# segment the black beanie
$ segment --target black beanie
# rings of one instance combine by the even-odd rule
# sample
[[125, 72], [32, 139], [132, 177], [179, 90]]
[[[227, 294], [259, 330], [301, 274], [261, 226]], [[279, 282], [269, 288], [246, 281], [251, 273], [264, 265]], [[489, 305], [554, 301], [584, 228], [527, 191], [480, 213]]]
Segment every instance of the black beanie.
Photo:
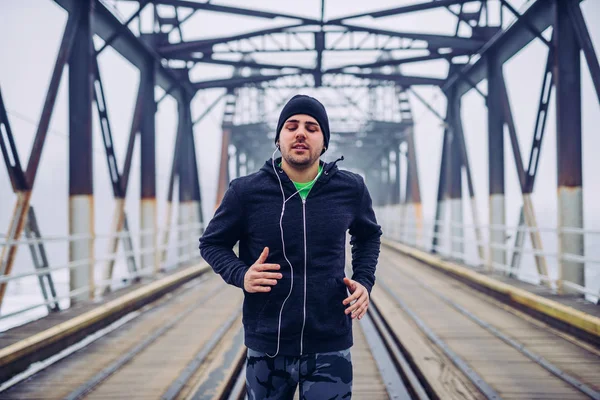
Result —
[[324, 146], [328, 148], [330, 136], [329, 123], [327, 113], [324, 106], [315, 98], [305, 95], [294, 95], [284, 107], [280, 115], [276, 130], [275, 144], [278, 141], [280, 132], [286, 120], [292, 116], [298, 114], [304, 114], [312, 116], [319, 124], [324, 137]]

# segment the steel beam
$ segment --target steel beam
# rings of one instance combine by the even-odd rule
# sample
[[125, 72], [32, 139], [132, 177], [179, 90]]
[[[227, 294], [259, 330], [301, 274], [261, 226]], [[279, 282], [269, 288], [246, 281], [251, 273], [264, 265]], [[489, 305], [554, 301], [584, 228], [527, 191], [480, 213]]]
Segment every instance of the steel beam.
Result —
[[331, 68], [323, 72], [325, 73], [332, 73], [341, 72], [347, 68], [378, 68], [386, 66], [397, 66], [410, 63], [442, 59], [447, 59], [458, 56], [468, 54], [467, 52], [453, 52], [446, 54], [433, 53], [423, 56], [419, 56], [396, 59], [390, 59], [378, 61], [370, 63], [356, 64], [349, 64], [339, 67]]
[[349, 19], [361, 18], [366, 16], [374, 18], [378, 18], [391, 16], [415, 12], [434, 9], [436, 8], [447, 7], [457, 4], [462, 4], [468, 2], [475, 1], [477, 0], [438, 0], [436, 1], [432, 1], [420, 3], [383, 10], [364, 13], [348, 15], [343, 17], [330, 20], [329, 23], [337, 23]]
[[[554, 48], [550, 47], [548, 54], [540, 95], [536, 120], [531, 147], [523, 192], [524, 204], [521, 209], [518, 224], [519, 228], [525, 226], [525, 208], [527, 203], [531, 203], [531, 195], [538, 169], [542, 143], [545, 131], [545, 125], [547, 120], [548, 110], [552, 93], [553, 83]], [[518, 271], [522, 257], [521, 252], [514, 252], [511, 262], [511, 271]], [[515, 248], [522, 248], [525, 238], [525, 232], [519, 230], [515, 238]], [[531, 205], [530, 209], [533, 210]]]
[[[108, 166], [109, 178], [112, 184], [113, 194], [116, 204], [113, 220], [112, 233], [113, 237], [109, 239], [109, 246], [107, 254], [116, 257], [119, 239], [119, 235], [125, 226], [126, 236], [122, 236], [123, 246], [125, 251], [128, 255], [126, 257], [129, 274], [135, 274], [137, 269], [133, 252], [133, 245], [124, 208], [125, 204], [125, 198], [122, 179], [113, 145], [113, 137], [108, 114], [108, 109], [98, 63], [96, 55], [94, 62], [95, 76], [94, 91], [103, 142]], [[110, 281], [112, 278], [114, 266], [116, 259], [111, 257], [106, 266], [104, 272], [104, 276], [107, 283], [104, 290], [105, 293], [110, 290]], [[130, 134], [129, 143], [133, 141], [131, 135], [135, 136], [135, 132]], [[136, 103], [136, 112], [139, 105]], [[128, 161], [131, 162], [131, 156]]]
[[[480, 221], [470, 164], [462, 122], [462, 115], [461, 111], [462, 105], [462, 100], [455, 95], [455, 91], [451, 90], [448, 94], [448, 102], [452, 112], [449, 116], [449, 123], [451, 124], [446, 126], [451, 130], [454, 138], [458, 141], [458, 150], [461, 161], [464, 168], [467, 181], [467, 185], [470, 198], [470, 203], [473, 222], [478, 253], [481, 262], [485, 261], [485, 254], [483, 246], [483, 239], [480, 227]], [[436, 111], [431, 108], [430, 110], [443, 121], [441, 117]]]
[[416, 150], [414, 139], [414, 129], [410, 127], [406, 136], [407, 150], [407, 179], [406, 200], [411, 209], [414, 220], [414, 224], [416, 231], [415, 243], [419, 242], [422, 232], [422, 226], [423, 220], [422, 205], [420, 189], [419, 174]]
[[393, 187], [394, 193], [392, 203], [398, 205], [396, 204], [400, 204], [401, 196], [401, 155], [399, 145], [399, 143], [395, 143], [394, 147], [395, 159], [395, 179]]
[[[188, 128], [188, 121], [192, 119], [189, 116], [189, 103], [183, 102], [180, 109], [182, 113], [180, 115], [180, 131], [181, 139], [178, 157], [179, 196], [178, 219], [178, 230], [177, 235], [180, 246], [182, 242], [190, 241], [190, 231], [188, 225], [193, 222], [194, 215], [193, 198], [193, 179], [194, 175], [191, 148], [191, 132]], [[190, 246], [182, 246], [178, 248], [178, 252], [180, 259], [190, 254]]]
[[[527, 29], [546, 45], [550, 47], [550, 43], [543, 37], [541, 32], [536, 30], [536, 28], [532, 26], [529, 22], [527, 18], [523, 17], [507, 0], [501, 0], [501, 6], [506, 7], [517, 19], [517, 20], [522, 19]], [[501, 7], [501, 13], [503, 11]]]
[[[167, 91], [172, 87], [178, 87], [183, 88], [191, 95], [195, 94], [195, 89], [188, 83], [179, 79], [179, 77], [170, 69], [162, 66], [161, 61], [162, 57], [157, 54], [149, 45], [136, 36], [114, 16], [112, 12], [105, 7], [100, 1], [94, 0], [94, 21], [93, 32], [105, 41], [111, 39], [115, 33], [120, 33], [113, 41], [111, 45], [119, 54], [141, 70], [143, 69], [148, 58], [154, 59], [157, 64], [156, 79], [156, 84]], [[71, 14], [77, 10], [77, 6], [80, 0], [53, 0], [59, 5]]]
[[200, 3], [195, 1], [181, 0], [152, 0], [153, 3], [159, 5], [168, 5], [178, 7], [190, 8], [194, 10], [201, 10], [231, 14], [248, 16], [269, 19], [282, 18], [297, 19], [308, 24], [320, 24], [319, 20], [291, 14], [279, 13], [250, 9], [213, 4], [208, 2]]
[[389, 194], [390, 196], [389, 185], [390, 174], [389, 167], [389, 153], [385, 152], [383, 157], [381, 159], [380, 167], [381, 171], [382, 193], [382, 198], [381, 205], [386, 207], [389, 203]]
[[141, 69], [140, 82], [142, 93], [142, 105], [140, 145], [141, 172], [140, 199], [141, 218], [140, 219], [142, 231], [140, 241], [142, 253], [141, 258], [141, 269], [151, 269], [154, 273], [158, 273], [159, 263], [157, 249], [157, 225], [156, 202], [156, 143], [155, 120], [157, 107], [155, 99], [156, 71], [156, 66], [153, 58], [148, 58], [145, 66]]
[[329, 25], [338, 25], [346, 28], [352, 32], [367, 32], [373, 34], [424, 41], [428, 42], [428, 48], [442, 48], [449, 47], [454, 49], [473, 50], [479, 49], [485, 42], [478, 39], [454, 36], [437, 35], [411, 32], [402, 32], [375, 28], [353, 25], [345, 23], [335, 23], [329, 22]]
[[170, 57], [173, 59], [181, 59], [194, 61], [196, 63], [201, 63], [232, 66], [238, 68], [248, 67], [258, 69], [294, 69], [301, 73], [313, 73], [316, 69], [302, 67], [295, 65], [291, 65], [271, 64], [240, 60], [238, 61], [221, 59], [217, 59], [209, 57], [204, 57], [198, 58], [185, 55], [181, 57]]
[[342, 72], [341, 75], [349, 75], [364, 79], [387, 81], [393, 82], [400, 86], [409, 86], [426, 85], [441, 86], [445, 83], [444, 79], [428, 77], [410, 76], [394, 74], [363, 73]]
[[600, 102], [600, 65], [587, 27], [579, 5], [577, 2], [570, 2], [568, 8], [569, 16], [573, 25], [580, 48], [583, 50], [599, 102]]
[[28, 245], [32, 258], [36, 270], [46, 270], [46, 272], [37, 276], [44, 300], [48, 303], [46, 305], [48, 312], [55, 312], [60, 311], [60, 306], [57, 297], [57, 295], [52, 277], [51, 272], [47, 270], [50, 266], [47, 257], [42, 238], [35, 213], [34, 209], [31, 205], [28, 211], [27, 224], [25, 228], [25, 236], [30, 240], [37, 240], [37, 243], [31, 243]]
[[[173, 149], [173, 155], [169, 179], [169, 183], [167, 191], [167, 197], [166, 214], [164, 223], [165, 229], [163, 236], [161, 248], [162, 252], [161, 258], [163, 269], [166, 264], [168, 252], [168, 247], [171, 231], [173, 208], [173, 199], [175, 180], [178, 177], [183, 155], [182, 154], [183, 141], [186, 119], [186, 107], [184, 99], [185, 97], [183, 93], [181, 95], [181, 99], [178, 103], [178, 123], [175, 141]], [[179, 182], [179, 191], [181, 192], [182, 188], [181, 187], [182, 183], [180, 177]], [[179, 255], [179, 251], [175, 252]]]
[[326, 40], [325, 39], [325, 32], [320, 31], [314, 33], [314, 39], [316, 55], [316, 60], [315, 67], [313, 72], [315, 87], [322, 87], [322, 79], [323, 75], [322, 66], [323, 53], [325, 49]]
[[[128, 18], [129, 19], [122, 24], [127, 27], [133, 20], [139, 16], [144, 9], [150, 2], [150, 0], [141, 0], [138, 10]], [[103, 52], [107, 47], [111, 45], [114, 40], [122, 33], [122, 31], [118, 31], [113, 33], [110, 37], [107, 38], [100, 49], [96, 51], [96, 56]]]
[[230, 141], [231, 132], [229, 128], [224, 127], [222, 132], [222, 136], [221, 151], [219, 169], [217, 194], [215, 208], [218, 208], [223, 198], [228, 186], [230, 180], [229, 173], [229, 158], [228, 149]]
[[[526, 191], [527, 177], [527, 173], [524, 169], [518, 138], [515, 125], [512, 114], [507, 88], [503, 77], [501, 75], [501, 85], [504, 119], [507, 126], [516, 167], [523, 199], [523, 220], [530, 229], [529, 233], [533, 248], [537, 251], [543, 253], [543, 247], [540, 233], [538, 229], [533, 203], [530, 196]], [[535, 260], [538, 273], [543, 276], [548, 276], [546, 261], [544, 255], [536, 255]], [[523, 243], [521, 240], [519, 247], [514, 250], [515, 254], [523, 252]], [[513, 265], [511, 261], [511, 274], [513, 274]], [[519, 230], [517, 237], [523, 234]], [[522, 228], [521, 223], [518, 228]]]
[[229, 170], [229, 145], [231, 141], [231, 133], [233, 125], [233, 119], [236, 111], [237, 101], [237, 95], [234, 91], [230, 89], [227, 94], [222, 125], [223, 132], [222, 137], [221, 151], [219, 168], [217, 194], [215, 204], [215, 210], [219, 206], [223, 198], [229, 184], [230, 179]]
[[[199, 172], [196, 149], [195, 140], [191, 118], [191, 110], [188, 115], [189, 117], [189, 121], [187, 127], [189, 131], [191, 144], [190, 149], [192, 155], [193, 183], [193, 188], [192, 199], [196, 206], [194, 206], [197, 210], [197, 215], [193, 222], [203, 223], [202, 204], [202, 200], [201, 193]], [[187, 105], [191, 108], [191, 104]], [[198, 232], [199, 235], [202, 232]]]
[[281, 33], [285, 32], [289, 29], [305, 26], [305, 24], [293, 24], [291, 25], [266, 29], [228, 36], [175, 43], [162, 46], [159, 49], [160, 53], [168, 57], [186, 53], [199, 52], [207, 52], [212, 53], [213, 46], [220, 44], [224, 44], [229, 42], [247, 39], [277, 33]]
[[[564, 232], [565, 228], [583, 229], [582, 137], [581, 90], [580, 46], [577, 40], [575, 30], [569, 18], [569, 5], [567, 0], [557, 0], [555, 35], [555, 53], [554, 76], [556, 84], [557, 164], [559, 255], [568, 254], [581, 257], [584, 253], [584, 236], [582, 232]], [[571, 288], [563, 285], [564, 280], [585, 287], [584, 263], [559, 259], [559, 290], [563, 293], [577, 293]]]
[[506, 265], [506, 250], [492, 247], [496, 245], [505, 246], [505, 240], [505, 183], [504, 160], [504, 122], [502, 110], [502, 63], [492, 54], [488, 53], [487, 57], [488, 77], [488, 92], [487, 99], [488, 121], [488, 156], [489, 164], [488, 168], [489, 190], [489, 242], [490, 246], [488, 268], [493, 269], [493, 263], [497, 266]]
[[457, 120], [460, 116], [460, 99], [455, 97], [449, 98], [451, 110], [451, 130], [449, 151], [448, 158], [448, 184], [447, 199], [451, 217], [450, 218], [451, 249], [452, 257], [463, 262], [462, 254], [464, 254], [464, 229], [462, 193], [462, 173], [463, 159], [461, 156], [460, 138], [458, 133]]
[[196, 90], [214, 88], [226, 88], [231, 89], [243, 86], [247, 84], [251, 84], [269, 81], [278, 79], [284, 77], [298, 75], [296, 74], [282, 74], [278, 75], [260, 75], [245, 77], [233, 76], [230, 78], [223, 79], [219, 79], [207, 81], [193, 82], [193, 86]]
[[92, 117], [93, 81], [94, 72], [93, 45], [93, 8], [94, 0], [81, 0], [78, 4], [81, 10], [77, 28], [77, 36], [78, 40], [74, 42], [69, 58], [69, 236], [88, 236], [80, 239], [73, 239], [69, 241], [69, 262], [80, 262], [87, 260], [84, 265], [70, 269], [70, 290], [72, 291], [88, 287], [87, 293], [83, 292], [73, 297], [73, 302], [94, 298], [95, 287], [94, 278], [94, 240], [93, 155]]
[[446, 218], [446, 200], [449, 189], [449, 179], [450, 153], [453, 131], [452, 127], [453, 123], [453, 119], [452, 115], [453, 111], [452, 105], [454, 96], [452, 90], [447, 94], [446, 115], [444, 122], [445, 128], [442, 143], [441, 159], [440, 162], [437, 194], [436, 201], [436, 209], [433, 232], [431, 253], [438, 253], [438, 247], [443, 247], [442, 235], [444, 234], [444, 225]]
[[[472, 85], [476, 85], [486, 78], [488, 68], [487, 64], [488, 58], [487, 54], [494, 54], [495, 62], [502, 64], [508, 60], [524, 48], [536, 37], [527, 26], [528, 24], [540, 32], [542, 32], [554, 23], [555, 7], [555, 1], [541, 0], [537, 0], [523, 13], [521, 18], [516, 21], [507, 29], [499, 32], [476, 53], [481, 57], [472, 64], [467, 65], [451, 75], [446, 83], [443, 87], [444, 92], [456, 85], [457, 89], [457, 96], [461, 96], [472, 88]], [[578, 3], [582, 0], [572, 0]]]
[[235, 177], [238, 178], [241, 176], [241, 150], [239, 146], [236, 146], [235, 153]]

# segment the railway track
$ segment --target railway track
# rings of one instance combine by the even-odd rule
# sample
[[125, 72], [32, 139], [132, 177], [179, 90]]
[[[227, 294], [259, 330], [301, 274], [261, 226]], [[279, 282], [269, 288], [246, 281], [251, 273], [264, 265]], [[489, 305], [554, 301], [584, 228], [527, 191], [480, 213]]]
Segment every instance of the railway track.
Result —
[[[495, 374], [504, 371], [504, 381], [511, 379], [513, 386], [528, 381], [521, 376], [528, 376], [532, 390], [542, 391], [547, 389], [549, 396], [553, 387], [564, 392], [563, 398], [585, 398], [600, 399], [598, 379], [589, 379], [595, 373], [600, 373], [600, 350], [574, 337], [565, 334], [510, 307], [486, 295], [476, 292], [442, 276], [435, 276], [426, 271], [401, 266], [397, 259], [388, 253], [383, 255], [381, 272], [378, 287], [427, 338], [437, 347], [486, 399], [500, 399], [507, 390]], [[409, 301], [411, 294], [419, 292], [420, 302]], [[590, 362], [587, 370], [578, 366], [576, 361]], [[428, 310], [434, 308], [439, 317], [433, 318]], [[544, 384], [533, 380], [538, 376], [545, 379]], [[566, 349], [571, 353], [572, 361], [566, 358]], [[538, 338], [532, 338], [532, 333], [537, 330]], [[460, 344], [460, 335], [466, 339]], [[391, 286], [389, 282], [402, 283]], [[434, 397], [434, 391], [427, 391]], [[466, 346], [469, 341], [474, 344]]]
[[[390, 252], [382, 255], [377, 284], [373, 292], [368, 314], [360, 321], [354, 321], [355, 344], [353, 348], [354, 379], [353, 394], [354, 398], [385, 399], [499, 399], [505, 397], [511, 386], [530, 380], [534, 389], [552, 391], [565, 398], [600, 398], [593, 371], [600, 372], [600, 350], [524, 316], [495, 300], [468, 290], [442, 276], [432, 276], [424, 269], [412, 271], [393, 257]], [[217, 275], [207, 275], [189, 282], [172, 293], [106, 327], [49, 360], [0, 385], [0, 399], [37, 398], [88, 399], [114, 397], [177, 399], [245, 399], [245, 354], [241, 321], [241, 291], [224, 284]], [[516, 327], [518, 332], [539, 329], [538, 335], [546, 340], [561, 340], [561, 344], [590, 364], [590, 373], [564, 360], [564, 351], [553, 359], [552, 349], [536, 346], [509, 333], [509, 327]], [[498, 370], [505, 374], [498, 379]], [[527, 378], [519, 381], [520, 373]]]
[[[156, 351], [164, 353], [157, 347], [170, 343], [167, 337], [174, 334], [192, 317], [212, 309], [216, 298], [232, 297], [226, 286], [215, 277], [194, 280], [175, 294], [126, 317], [104, 330], [96, 333], [92, 340], [74, 345], [61, 355], [4, 383], [0, 395], [0, 399], [17, 398], [28, 395], [38, 395], [42, 398], [62, 398], [71, 400], [104, 396], [108, 393], [124, 394], [137, 385], [149, 386], [143, 379], [132, 379], [131, 375], [140, 375], [162, 368], [160, 358], [156, 359], [154, 367], [150, 369], [140, 361]], [[245, 351], [238, 296], [229, 307], [222, 307], [229, 312], [217, 312], [221, 317], [219, 322], [212, 324], [200, 346], [191, 354], [187, 354], [185, 365], [181, 363], [177, 374], [169, 377], [169, 384], [154, 392], [158, 399], [245, 399]], [[376, 364], [378, 374], [387, 394], [384, 398], [400, 399], [417, 398], [428, 398], [413, 372], [407, 370], [408, 363], [402, 356], [398, 342], [374, 304], [368, 316], [359, 322], [355, 322], [358, 335], [357, 345], [372, 354], [373, 364], [366, 368], [372, 370]], [[92, 373], [73, 376], [74, 371], [81, 371], [81, 364], [98, 366]], [[116, 342], [122, 341], [126, 336], [131, 340], [120, 347], [115, 347]], [[55, 380], [70, 375], [70, 380], [57, 385]], [[113, 353], [113, 357], [98, 358], [98, 353]], [[149, 323], [159, 317], [160, 323]], [[128, 385], [118, 381], [129, 380]], [[144, 326], [144, 334], [138, 334]], [[134, 341], [131, 334], [137, 334]]]

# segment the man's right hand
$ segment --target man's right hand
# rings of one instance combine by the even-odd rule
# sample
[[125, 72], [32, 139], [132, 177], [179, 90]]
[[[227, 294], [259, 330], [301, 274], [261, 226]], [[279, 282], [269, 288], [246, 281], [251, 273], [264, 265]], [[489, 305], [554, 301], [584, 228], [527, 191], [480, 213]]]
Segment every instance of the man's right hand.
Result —
[[244, 288], [248, 293], [266, 292], [270, 292], [272, 286], [277, 284], [277, 280], [282, 278], [282, 273], [269, 272], [267, 271], [279, 270], [281, 265], [275, 264], [266, 264], [265, 262], [269, 253], [268, 247], [265, 247], [263, 251], [255, 263], [249, 268], [244, 277]]

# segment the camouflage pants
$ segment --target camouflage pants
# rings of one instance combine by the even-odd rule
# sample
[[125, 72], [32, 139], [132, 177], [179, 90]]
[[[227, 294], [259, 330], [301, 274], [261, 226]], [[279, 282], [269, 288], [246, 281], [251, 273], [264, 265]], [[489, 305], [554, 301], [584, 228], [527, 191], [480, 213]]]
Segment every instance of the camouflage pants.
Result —
[[299, 356], [278, 356], [272, 358], [263, 353], [248, 349], [246, 364], [246, 387], [249, 400], [276, 399], [292, 399], [299, 384], [300, 400], [327, 399], [350, 399], [352, 387], [352, 366], [350, 349], [332, 352], [311, 354]]

